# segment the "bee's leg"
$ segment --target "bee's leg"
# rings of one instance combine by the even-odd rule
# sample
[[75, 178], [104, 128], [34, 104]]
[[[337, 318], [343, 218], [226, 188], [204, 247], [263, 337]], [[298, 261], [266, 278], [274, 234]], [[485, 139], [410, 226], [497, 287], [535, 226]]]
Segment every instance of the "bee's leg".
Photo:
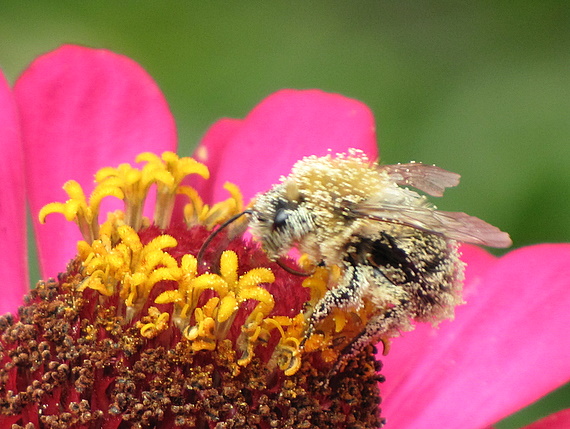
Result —
[[[397, 331], [407, 324], [412, 315], [409, 308], [410, 300], [409, 294], [403, 286], [391, 281], [377, 268], [373, 266], [373, 278], [372, 283], [375, 287], [369, 290], [369, 296], [374, 302], [374, 297], [377, 293], [378, 305], [387, 309], [372, 317], [367, 323], [363, 331], [350, 343], [344, 347], [337, 361], [330, 372], [331, 375], [338, 372], [344, 365], [348, 359], [362, 352], [368, 345], [376, 343], [383, 339], [393, 337]], [[384, 343], [384, 352], [386, 352], [386, 343]], [[386, 303], [390, 303], [388, 307], [386, 307]]]
[[350, 265], [346, 269], [341, 282], [334, 288], [326, 292], [324, 296], [316, 305], [310, 317], [306, 337], [308, 338], [313, 332], [316, 325], [327, 317], [334, 308], [340, 308], [359, 307], [362, 302], [362, 296], [369, 283], [368, 277], [368, 273], [359, 266]]
[[364, 330], [348, 345], [343, 349], [342, 354], [343, 357], [349, 357], [354, 356], [361, 352], [368, 345], [380, 341], [380, 338], [392, 330], [393, 326], [401, 324], [398, 320], [400, 320], [399, 313], [401, 314], [401, 308], [395, 306], [394, 308], [374, 317], [369, 320]]
[[397, 311], [396, 309], [392, 309], [381, 315], [375, 317], [370, 320], [366, 326], [365, 330], [360, 333], [351, 343], [344, 348], [334, 365], [329, 372], [329, 378], [343, 369], [349, 359], [357, 355], [370, 345], [381, 340], [384, 346], [384, 354], [386, 354], [386, 343], [378, 337], [387, 330], [391, 323], [388, 321], [393, 320]]

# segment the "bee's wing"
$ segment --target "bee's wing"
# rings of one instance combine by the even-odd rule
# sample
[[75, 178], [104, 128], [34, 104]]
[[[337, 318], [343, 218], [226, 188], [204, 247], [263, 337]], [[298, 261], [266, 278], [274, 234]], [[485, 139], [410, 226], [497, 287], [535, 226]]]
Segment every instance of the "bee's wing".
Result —
[[461, 242], [500, 248], [509, 247], [512, 243], [508, 234], [478, 218], [461, 212], [450, 212], [440, 211], [427, 207], [414, 207], [392, 204], [371, 204], [364, 202], [353, 208], [354, 213], [359, 216], [382, 222], [398, 223], [429, 232], [436, 233]]
[[383, 165], [378, 166], [380, 171], [386, 171], [390, 178], [399, 185], [404, 186], [410, 186], [425, 192], [430, 195], [438, 197], [442, 196], [445, 188], [457, 186], [460, 178], [459, 174], [448, 171], [436, 166], [419, 163], [409, 163], [407, 164]]

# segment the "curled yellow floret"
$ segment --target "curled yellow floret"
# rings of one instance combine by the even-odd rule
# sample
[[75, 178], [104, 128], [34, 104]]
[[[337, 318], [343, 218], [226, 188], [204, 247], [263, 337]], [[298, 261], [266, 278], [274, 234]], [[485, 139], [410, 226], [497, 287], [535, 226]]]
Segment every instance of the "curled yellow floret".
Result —
[[211, 207], [203, 202], [197, 191], [193, 188], [188, 186], [180, 186], [178, 192], [188, 197], [189, 203], [184, 206], [184, 217], [188, 226], [203, 225], [210, 229], [219, 224], [224, 222], [244, 210], [243, 198], [239, 189], [236, 185], [229, 182], [225, 182], [224, 187], [230, 194], [230, 198], [224, 201], [216, 203]]
[[168, 325], [170, 314], [165, 312], [161, 312], [155, 307], [150, 307], [148, 310], [148, 316], [144, 317], [142, 320], [137, 323], [137, 326], [140, 330], [142, 336], [149, 339], [156, 337], [159, 333], [164, 331], [168, 328], [169, 324]]
[[127, 313], [132, 317], [133, 313], [141, 309], [154, 285], [163, 280], [175, 280], [181, 276], [181, 270], [174, 258], [163, 250], [178, 245], [173, 237], [165, 235], [159, 236], [152, 240], [147, 244], [143, 246], [137, 233], [129, 225], [122, 225], [115, 229], [118, 241], [114, 243], [110, 236], [105, 235], [89, 244], [85, 242], [79, 242], [79, 255], [83, 260], [83, 271], [86, 277], [81, 286], [81, 290], [88, 288], [96, 290], [106, 296], [110, 296], [117, 291], [127, 306]]
[[96, 187], [88, 202], [80, 184], [72, 179], [64, 184], [63, 188], [70, 198], [64, 203], [60, 203], [56, 202], [48, 204], [41, 209], [38, 215], [40, 222], [44, 223], [47, 215], [53, 213], [62, 213], [68, 221], [73, 221], [77, 223], [84, 238], [88, 243], [98, 237], [99, 230], [98, 215], [100, 203], [104, 197], [113, 196], [120, 199], [124, 199], [124, 194], [118, 189], [111, 187], [102, 185]]
[[[204, 349], [209, 350], [219, 341], [225, 338], [239, 309], [241, 304], [247, 300], [253, 300], [259, 302], [248, 317], [249, 324], [253, 320], [261, 320], [269, 315], [274, 305], [274, 299], [268, 291], [259, 285], [263, 283], [272, 283], [275, 279], [273, 273], [265, 268], [258, 268], [247, 272], [241, 276], [238, 275], [238, 257], [233, 251], [226, 251], [222, 253], [220, 264], [220, 274], [206, 273], [197, 276], [195, 258], [188, 258], [185, 262], [185, 269], [181, 270], [182, 274], [178, 280], [178, 290], [162, 292], [154, 301], [158, 304], [173, 304], [173, 321], [184, 333], [185, 337], [193, 342], [192, 349], [199, 350]], [[216, 295], [207, 300], [205, 304], [199, 305], [203, 301], [202, 296], [205, 291], [212, 291]]]
[[189, 157], [179, 158], [178, 155], [172, 152], [164, 152], [161, 159], [152, 153], [147, 152], [137, 156], [137, 162], [146, 161], [149, 166], [159, 165], [168, 176], [169, 180], [164, 180], [157, 183], [157, 199], [154, 220], [161, 228], [165, 228], [169, 224], [174, 206], [175, 198], [181, 183], [184, 178], [191, 174], [197, 174], [206, 179], [209, 179], [209, 171], [205, 165]]
[[[143, 208], [150, 189], [155, 184], [157, 194], [153, 222], [163, 229], [169, 225], [176, 196], [180, 191], [181, 183], [184, 178], [191, 174], [197, 174], [204, 178], [209, 178], [209, 173], [206, 166], [191, 158], [185, 157], [180, 159], [174, 152], [164, 152], [161, 157], [149, 152], [144, 152], [137, 157], [136, 162], [145, 162], [141, 169], [126, 163], [121, 164], [117, 167], [105, 167], [99, 170], [95, 175], [96, 186], [88, 202], [79, 184], [72, 180], [63, 185], [70, 199], [64, 203], [57, 202], [46, 205], [39, 213], [40, 221], [44, 223], [46, 215], [57, 212], [64, 214], [67, 220], [77, 222], [86, 242], [90, 242], [99, 237], [98, 211], [101, 200], [107, 196], [113, 196], [124, 201], [124, 222], [138, 231], [144, 225]], [[211, 213], [207, 220], [209, 225], [219, 224], [227, 218], [224, 212], [219, 212], [224, 220], [216, 219], [217, 213]], [[236, 196], [230, 206], [241, 206], [241, 196]], [[236, 188], [231, 191], [232, 195], [240, 192]]]

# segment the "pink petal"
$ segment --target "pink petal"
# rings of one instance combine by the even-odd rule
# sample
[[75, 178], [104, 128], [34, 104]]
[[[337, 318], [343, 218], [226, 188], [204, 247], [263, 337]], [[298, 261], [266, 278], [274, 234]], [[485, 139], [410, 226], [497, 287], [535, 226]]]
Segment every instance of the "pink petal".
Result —
[[213, 187], [213, 183], [219, 184], [217, 178], [220, 173], [220, 166], [224, 158], [226, 147], [232, 140], [235, 135], [242, 126], [244, 120], [225, 118], [218, 121], [208, 129], [202, 140], [202, 142], [196, 149], [193, 156], [198, 161], [207, 165], [210, 172], [211, 179], [203, 179], [197, 176], [192, 178], [193, 184], [200, 192], [201, 198], [211, 203], [220, 201], [222, 199], [214, 200], [213, 194], [221, 190]]
[[558, 412], [542, 419], [530, 425], [525, 427], [525, 429], [565, 429], [570, 428], [570, 409], [566, 409]]
[[[417, 367], [425, 360], [425, 356], [431, 353], [436, 353], [434, 342], [443, 329], [453, 329], [457, 323], [459, 315], [467, 307], [463, 306], [456, 309], [456, 318], [452, 321], [444, 321], [435, 329], [428, 324], [418, 324], [413, 331], [403, 333], [401, 337], [394, 339], [388, 356], [377, 355], [385, 363], [382, 372], [387, 378], [386, 382], [382, 385], [382, 396], [390, 397], [389, 404], [382, 408], [386, 409], [393, 405], [396, 399], [400, 397], [399, 393], [403, 382], [417, 373]], [[466, 271], [466, 278], [464, 286], [464, 292], [465, 299], [469, 299], [469, 291], [476, 287], [475, 285], [480, 284], [482, 277], [488, 268], [492, 266], [496, 258], [478, 246], [463, 245], [461, 249], [462, 253], [462, 259], [469, 262]], [[382, 351], [381, 344], [378, 350]]]
[[2, 282], [0, 305], [0, 315], [9, 312], [14, 312], [22, 302], [22, 298], [29, 286], [27, 260], [26, 235], [25, 202], [24, 164], [16, 106], [10, 89], [4, 76], [0, 71], [0, 153], [0, 182], [2, 186], [2, 191], [0, 203], [0, 243], [2, 243], [2, 262], [0, 266], [0, 275]]
[[[255, 107], [241, 123], [237, 122], [217, 124], [206, 134], [196, 153], [207, 152], [209, 157], [206, 163], [211, 170], [212, 178], [206, 186], [213, 190], [211, 203], [227, 198], [227, 193], [222, 187], [225, 181], [230, 181], [240, 186], [246, 202], [258, 192], [267, 190], [271, 185], [277, 182], [280, 176], [288, 173], [295, 162], [306, 155], [324, 156], [330, 148], [333, 153], [344, 152], [350, 147], [361, 149], [374, 161], [377, 157], [374, 118], [367, 106], [360, 102], [337, 94], [327, 93], [317, 90], [306, 90], [300, 91], [287, 89], [272, 94]], [[199, 191], [205, 193], [203, 185], [198, 185]]]
[[[176, 134], [174, 121], [165, 99], [153, 80], [138, 64], [127, 58], [105, 50], [97, 50], [76, 46], [64, 46], [35, 60], [16, 83], [15, 92], [22, 121], [22, 134], [28, 171], [28, 186], [31, 210], [34, 219], [42, 206], [53, 201], [64, 201], [68, 198], [61, 187], [69, 179], [77, 180], [88, 194], [93, 188], [93, 175], [102, 166], [115, 166], [122, 162], [133, 162], [136, 154], [145, 151], [160, 153], [166, 150], [176, 150]], [[35, 225], [39, 242], [38, 246], [43, 276], [52, 275], [64, 269], [67, 262], [76, 254], [76, 242], [80, 237], [76, 226], [57, 215], [50, 215], [45, 225]]]
[[446, 428], [481, 428], [493, 423], [534, 401], [570, 379], [570, 342], [567, 332], [570, 321], [570, 273], [568, 267], [570, 244], [547, 244], [518, 249], [496, 260], [467, 248], [464, 259], [470, 263], [467, 275], [466, 290], [467, 305], [458, 307], [455, 321], [442, 323], [439, 329], [431, 329], [424, 326], [395, 340], [390, 355], [384, 358], [384, 373], [387, 378], [383, 408], [390, 425], [397, 428], [440, 427], [443, 421]]

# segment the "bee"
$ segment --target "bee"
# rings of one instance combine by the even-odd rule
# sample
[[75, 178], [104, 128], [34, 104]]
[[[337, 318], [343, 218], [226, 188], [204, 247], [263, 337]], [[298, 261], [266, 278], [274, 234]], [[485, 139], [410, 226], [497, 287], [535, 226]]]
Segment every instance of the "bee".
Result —
[[306, 157], [295, 164], [290, 174], [266, 192], [256, 196], [248, 211], [251, 234], [258, 240], [269, 259], [277, 261], [293, 248], [308, 255], [314, 262], [328, 267], [337, 266], [341, 268], [341, 277], [314, 306], [308, 320], [307, 338], [334, 309], [359, 309], [369, 300], [378, 310], [367, 322], [363, 331], [343, 349], [342, 356], [354, 356], [371, 343], [398, 335], [400, 331], [411, 329], [411, 321], [436, 322], [453, 316], [454, 307], [462, 301], [461, 294], [464, 266], [459, 257], [458, 242], [497, 247], [508, 247], [512, 243], [508, 234], [478, 218], [463, 213], [440, 211], [422, 193], [441, 198], [445, 189], [458, 185], [460, 176], [435, 166], [418, 163], [379, 165], [370, 162], [361, 151], [352, 150], [345, 154]]

